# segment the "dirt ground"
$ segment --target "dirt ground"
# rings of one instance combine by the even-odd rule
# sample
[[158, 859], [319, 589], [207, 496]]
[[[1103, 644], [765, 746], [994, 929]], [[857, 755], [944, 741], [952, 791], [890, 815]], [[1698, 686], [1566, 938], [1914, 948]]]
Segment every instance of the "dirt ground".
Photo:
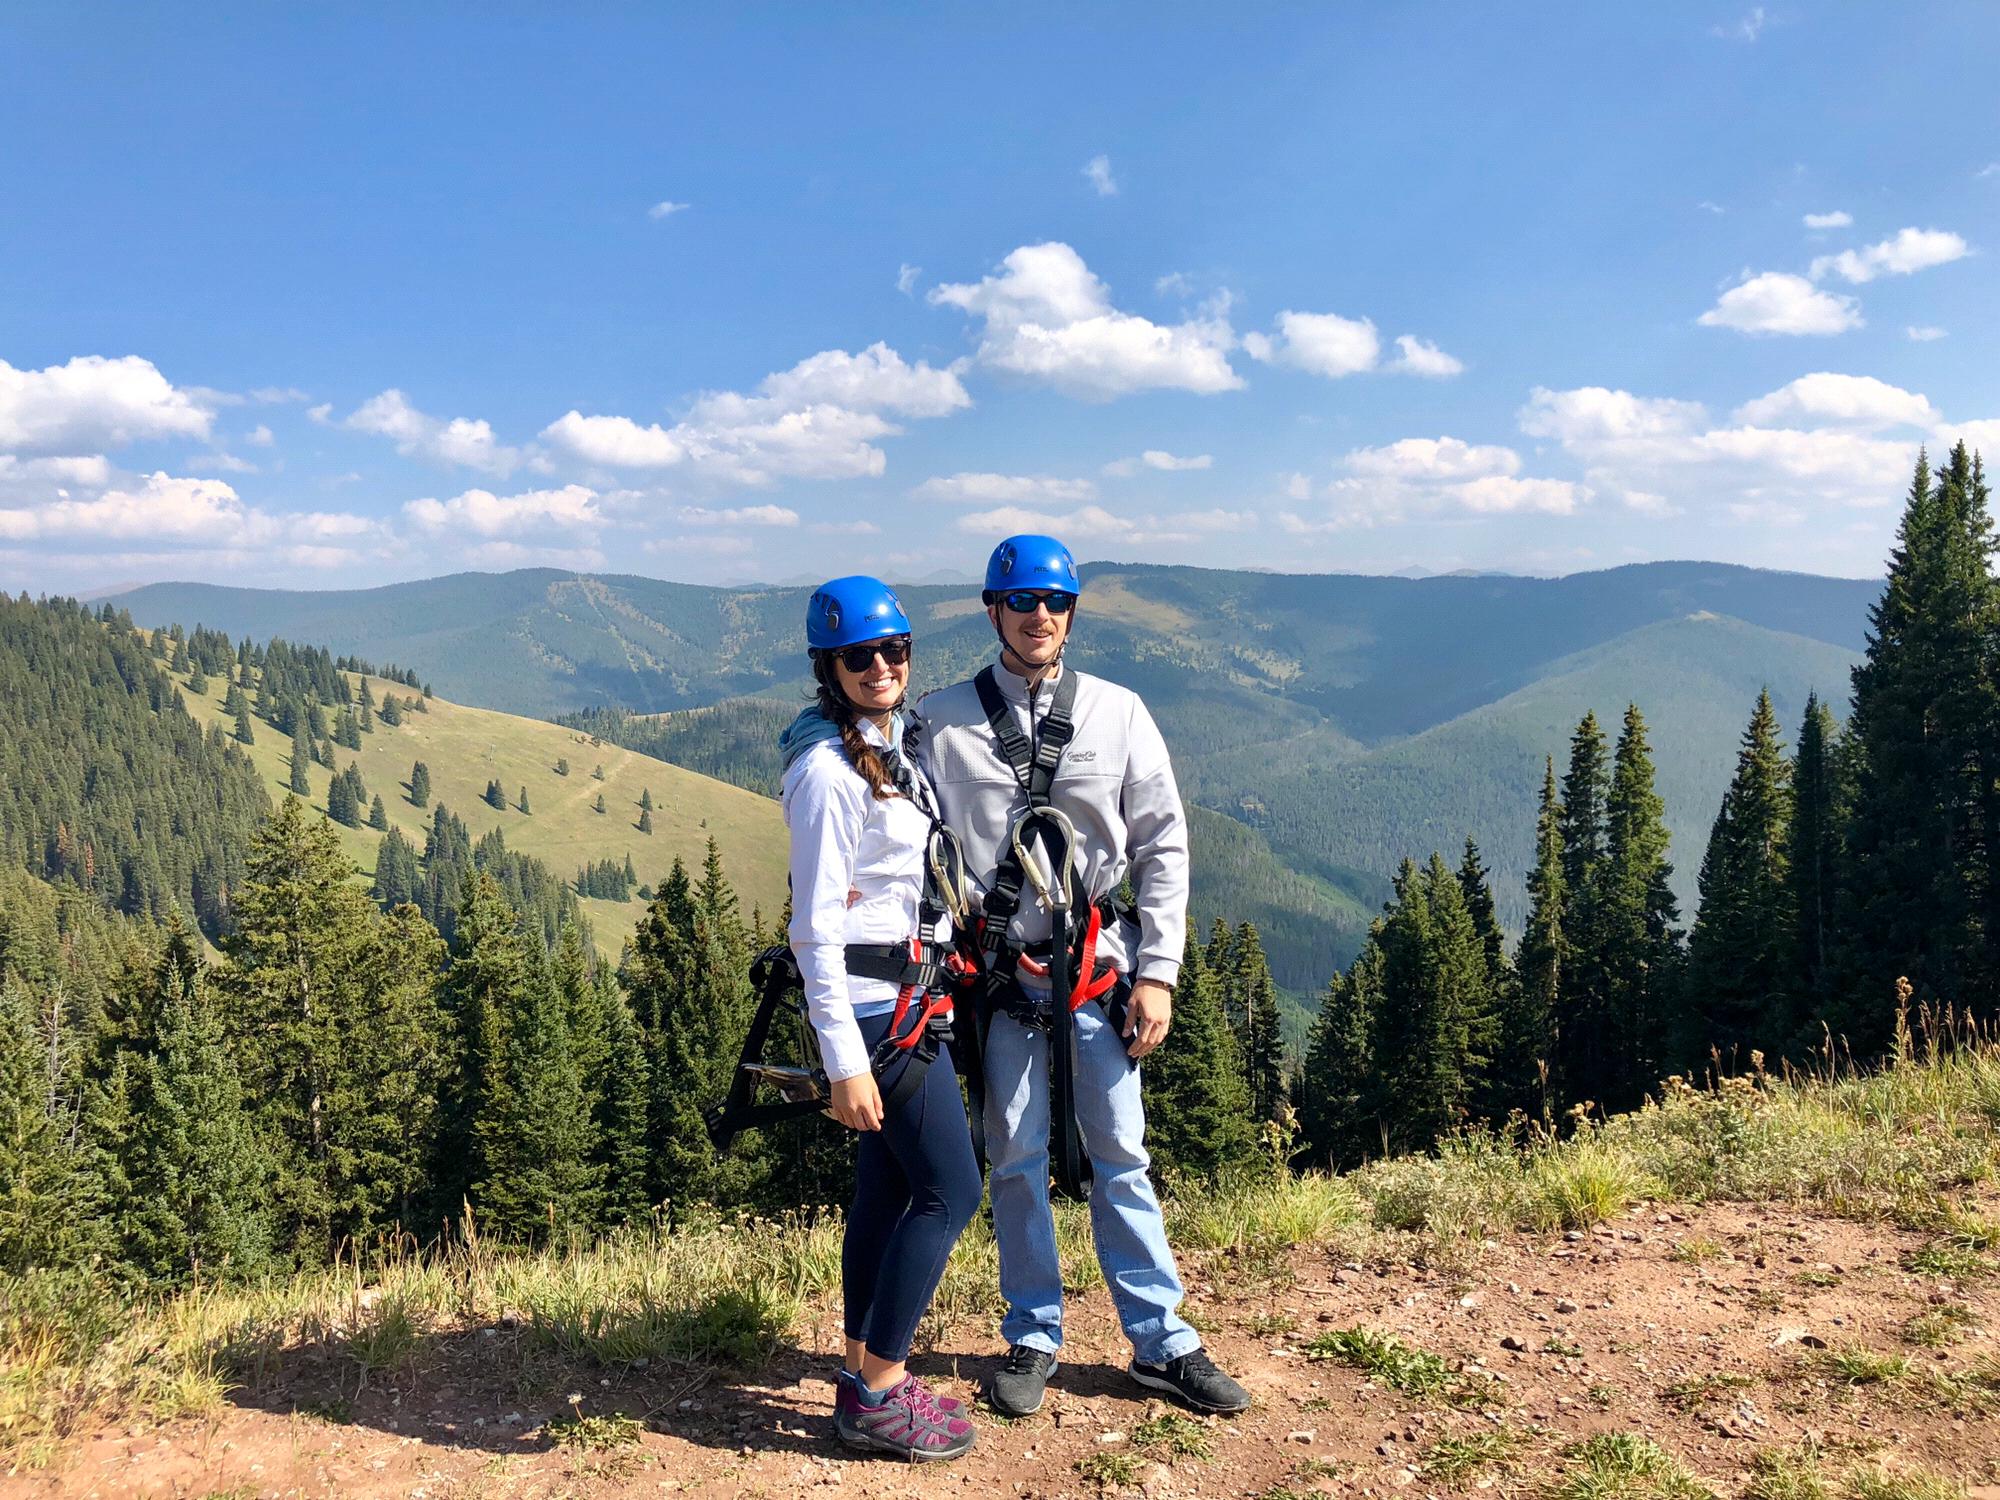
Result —
[[[1177, 1454], [1140, 1424], [1163, 1409], [1124, 1376], [1125, 1350], [1101, 1287], [1074, 1302], [1063, 1367], [1040, 1414], [1011, 1424], [981, 1411], [978, 1447], [959, 1464], [918, 1468], [844, 1453], [829, 1434], [838, 1326], [808, 1327], [752, 1381], [665, 1370], [594, 1373], [578, 1387], [533, 1395], [472, 1385], [473, 1344], [513, 1332], [475, 1329], [385, 1386], [336, 1398], [338, 1371], [303, 1366], [203, 1420], [103, 1428], [71, 1444], [56, 1468], [0, 1479], [4, 1496], [542, 1497], [676, 1494], [790, 1496], [1092, 1495], [1115, 1489], [1148, 1496], [1539, 1494], [1575, 1470], [1565, 1450], [1596, 1433], [1648, 1436], [1719, 1496], [1742, 1493], [1758, 1451], [1816, 1441], [1832, 1479], [1861, 1462], [1923, 1467], [1970, 1485], [1977, 1500], [1999, 1497], [2000, 1372], [1989, 1329], [2000, 1322], [2000, 1287], [1904, 1270], [1924, 1240], [1886, 1226], [1732, 1205], [1683, 1213], [1650, 1205], [1594, 1233], [1500, 1241], [1462, 1274], [1343, 1262], [1335, 1252], [1298, 1251], [1281, 1267], [1192, 1267], [1189, 1310], [1216, 1357], [1255, 1393], [1249, 1414], [1202, 1424], [1211, 1455]], [[1360, 1324], [1447, 1359], [1468, 1402], [1412, 1399], [1306, 1347], [1330, 1331]], [[944, 1392], [970, 1397], [1000, 1351], [990, 1334], [967, 1328], [915, 1365]], [[626, 1443], [592, 1449], [557, 1444], [545, 1424], [571, 1414], [574, 1394], [583, 1413], [637, 1417]], [[1451, 1457], [1512, 1438], [1507, 1461], [1478, 1468]], [[1941, 1348], [1913, 1341], [1911, 1323], [1946, 1330]], [[1846, 1356], [1858, 1349], [1907, 1359], [1901, 1368]]]

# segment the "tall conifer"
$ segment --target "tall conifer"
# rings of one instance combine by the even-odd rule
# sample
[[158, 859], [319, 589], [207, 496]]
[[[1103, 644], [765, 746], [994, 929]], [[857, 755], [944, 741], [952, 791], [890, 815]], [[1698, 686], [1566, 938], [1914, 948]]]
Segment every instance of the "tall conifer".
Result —
[[1667, 1038], [1679, 1030], [1674, 1008], [1682, 995], [1682, 954], [1677, 901], [1670, 888], [1669, 837], [1657, 791], [1644, 720], [1636, 705], [1628, 705], [1615, 754], [1611, 786], [1606, 802], [1606, 853], [1598, 878], [1596, 932], [1605, 982], [1604, 1011], [1609, 1054], [1600, 1102], [1614, 1108], [1630, 1108], [1661, 1078]]

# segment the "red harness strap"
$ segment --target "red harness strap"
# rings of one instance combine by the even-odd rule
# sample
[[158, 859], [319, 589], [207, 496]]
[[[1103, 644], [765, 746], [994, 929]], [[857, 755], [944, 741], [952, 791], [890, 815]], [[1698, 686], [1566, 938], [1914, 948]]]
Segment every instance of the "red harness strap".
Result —
[[[939, 991], [928, 995], [914, 1022], [907, 1032], [903, 1032], [903, 1024], [917, 989], [916, 984], [905, 984], [899, 991], [889, 1031], [895, 1047], [906, 1050], [913, 1048], [924, 1035], [932, 1019], [940, 1015], [949, 1017], [954, 1009], [949, 991]], [[910, 940], [911, 963], [922, 963], [922, 947], [920, 939], [913, 935]]]
[[[1082, 977], [1071, 992], [1070, 1009], [1074, 1011], [1104, 995], [1117, 983], [1117, 971], [1109, 966], [1100, 971], [1095, 970], [1097, 948], [1101, 932], [1101, 912], [1093, 902], [1079, 953], [1078, 972]], [[1023, 953], [1018, 960], [1019, 967], [1033, 977], [1046, 977], [1048, 967]]]

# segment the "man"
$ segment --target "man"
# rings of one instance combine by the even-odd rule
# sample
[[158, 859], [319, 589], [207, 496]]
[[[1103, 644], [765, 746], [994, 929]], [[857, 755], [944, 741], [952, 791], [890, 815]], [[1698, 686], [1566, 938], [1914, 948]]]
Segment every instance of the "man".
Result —
[[[984, 1124], [1009, 1352], [986, 1392], [997, 1411], [1015, 1417], [1038, 1410], [1062, 1344], [1063, 1293], [1050, 1200], [1051, 1134], [1056, 1136], [1058, 1184], [1080, 1196], [1087, 1186], [1097, 1255], [1133, 1354], [1134, 1380], [1205, 1412], [1241, 1412], [1250, 1396], [1203, 1353], [1200, 1337], [1176, 1312], [1183, 1293], [1148, 1170], [1138, 1062], [1167, 1035], [1185, 931], [1188, 873], [1187, 824], [1164, 741], [1136, 693], [1062, 665], [1082, 586], [1072, 556], [1055, 538], [1025, 534], [1004, 541], [991, 556], [982, 597], [1001, 646], [998, 661], [974, 679], [929, 694], [916, 706], [916, 744], [946, 820], [964, 843], [967, 873], [985, 919], [981, 942], [988, 973]], [[1074, 901], [1061, 924], [1076, 941], [1055, 952], [1050, 943], [1064, 870], [1074, 871]], [[1135, 914], [1113, 901], [1128, 876], [1137, 895]], [[977, 1024], [961, 1009], [960, 1029]]]

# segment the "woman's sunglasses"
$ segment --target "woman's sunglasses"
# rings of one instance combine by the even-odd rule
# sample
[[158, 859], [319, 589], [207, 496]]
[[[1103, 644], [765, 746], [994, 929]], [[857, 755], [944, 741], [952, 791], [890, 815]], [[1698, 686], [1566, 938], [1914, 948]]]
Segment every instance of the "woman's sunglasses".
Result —
[[1051, 615], [1060, 615], [1068, 613], [1076, 603], [1076, 595], [1067, 593], [1020, 590], [1000, 594], [1000, 600], [1010, 612], [1026, 615], [1034, 613], [1038, 606], [1045, 606]]
[[901, 666], [909, 661], [911, 650], [911, 637], [901, 636], [840, 648], [836, 653], [838, 660], [850, 673], [861, 673], [869, 667], [878, 654], [885, 664], [892, 667]]

